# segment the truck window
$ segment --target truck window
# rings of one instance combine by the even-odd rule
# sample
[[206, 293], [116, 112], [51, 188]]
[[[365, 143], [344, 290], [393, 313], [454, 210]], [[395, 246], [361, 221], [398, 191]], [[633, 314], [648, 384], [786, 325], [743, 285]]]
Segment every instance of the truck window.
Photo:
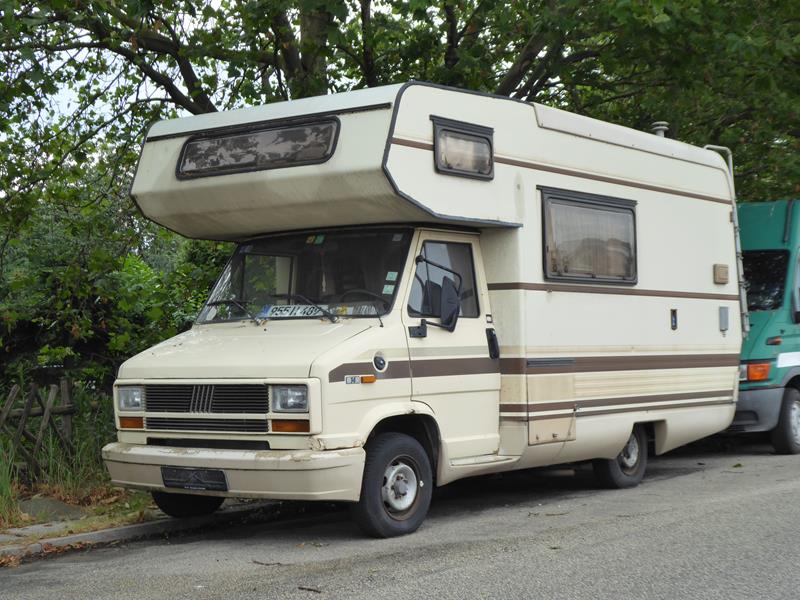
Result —
[[744, 276], [749, 311], [758, 311], [775, 310], [783, 304], [784, 289], [789, 261], [789, 252], [785, 250], [760, 250], [756, 251], [743, 251]]
[[341, 317], [372, 317], [385, 314], [390, 310], [400, 282], [400, 275], [407, 256], [411, 238], [411, 229], [362, 229], [357, 230], [315, 231], [268, 237], [240, 244], [220, 277], [198, 319], [199, 323], [260, 319], [322, 318], [325, 311]]
[[179, 179], [183, 179], [267, 169], [298, 166], [325, 162], [333, 153], [337, 139], [339, 122], [335, 118], [313, 123], [255, 128], [251, 128], [237, 133], [217, 134], [200, 134], [189, 139], [182, 149], [176, 173]]
[[[477, 317], [479, 310], [477, 300], [474, 266], [470, 244], [428, 241], [423, 243], [422, 256], [451, 269], [461, 275], [461, 317]], [[446, 276], [456, 280], [451, 273], [425, 262], [417, 263], [408, 304], [409, 315], [423, 317], [440, 317], [440, 298], [443, 280]]]
[[546, 278], [596, 282], [621, 283], [635, 283], [637, 278], [636, 263], [635, 202], [626, 200], [546, 188], [542, 188], [544, 211], [544, 256]]
[[486, 180], [491, 180], [493, 176], [493, 128], [462, 122], [431, 115], [434, 129], [434, 155], [436, 171], [443, 174]]

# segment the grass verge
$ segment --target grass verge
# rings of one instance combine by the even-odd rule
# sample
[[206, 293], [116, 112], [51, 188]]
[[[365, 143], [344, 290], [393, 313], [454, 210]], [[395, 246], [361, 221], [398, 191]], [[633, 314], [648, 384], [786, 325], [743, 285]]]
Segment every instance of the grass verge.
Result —
[[13, 525], [19, 522], [20, 516], [18, 501], [18, 492], [14, 469], [14, 458], [12, 452], [7, 448], [5, 443], [0, 439], [0, 529]]

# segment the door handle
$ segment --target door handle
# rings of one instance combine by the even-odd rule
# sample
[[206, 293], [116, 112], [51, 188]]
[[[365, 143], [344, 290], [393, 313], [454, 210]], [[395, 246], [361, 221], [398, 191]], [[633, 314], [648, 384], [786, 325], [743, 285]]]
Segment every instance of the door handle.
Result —
[[487, 328], [486, 331], [487, 342], [489, 350], [489, 355], [492, 360], [500, 358], [500, 351], [499, 344], [495, 330], [492, 328]]

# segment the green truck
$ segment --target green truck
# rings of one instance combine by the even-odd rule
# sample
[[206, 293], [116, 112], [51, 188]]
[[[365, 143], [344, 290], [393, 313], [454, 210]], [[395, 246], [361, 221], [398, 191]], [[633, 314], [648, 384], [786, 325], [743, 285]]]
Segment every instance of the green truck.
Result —
[[800, 204], [795, 199], [760, 203], [742, 203], [738, 209], [745, 280], [751, 329], [742, 347], [740, 371], [740, 391], [736, 414], [729, 432], [770, 432], [772, 442], [777, 452], [787, 454], [800, 453]]

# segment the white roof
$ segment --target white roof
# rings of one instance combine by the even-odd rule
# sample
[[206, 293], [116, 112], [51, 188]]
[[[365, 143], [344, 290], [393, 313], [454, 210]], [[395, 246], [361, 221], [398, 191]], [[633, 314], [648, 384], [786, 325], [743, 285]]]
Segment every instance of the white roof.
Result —
[[[191, 238], [240, 239], [271, 232], [349, 225], [409, 222], [509, 227], [524, 224], [528, 201], [536, 197], [538, 185], [579, 190], [589, 182], [594, 193], [635, 199], [642, 191], [727, 203], [734, 197], [725, 162], [718, 154], [680, 142], [560, 110], [501, 97], [413, 82], [158, 122], [149, 130], [131, 192], [145, 217]], [[322, 162], [279, 168], [254, 167], [234, 172], [178, 178], [176, 170], [185, 145], [192, 136], [222, 136], [229, 127], [238, 136], [252, 124], [280, 127], [288, 119], [312, 122], [323, 116], [338, 123], [338, 137], [331, 155]], [[494, 174], [490, 180], [479, 180], [439, 173], [434, 166], [432, 116], [493, 129]]]
[[340, 113], [352, 109], [394, 102], [403, 84], [397, 84], [327, 95], [280, 102], [264, 105], [166, 120], [155, 123], [148, 132], [147, 138], [188, 134], [195, 131], [213, 129], [263, 121], [324, 113]]

